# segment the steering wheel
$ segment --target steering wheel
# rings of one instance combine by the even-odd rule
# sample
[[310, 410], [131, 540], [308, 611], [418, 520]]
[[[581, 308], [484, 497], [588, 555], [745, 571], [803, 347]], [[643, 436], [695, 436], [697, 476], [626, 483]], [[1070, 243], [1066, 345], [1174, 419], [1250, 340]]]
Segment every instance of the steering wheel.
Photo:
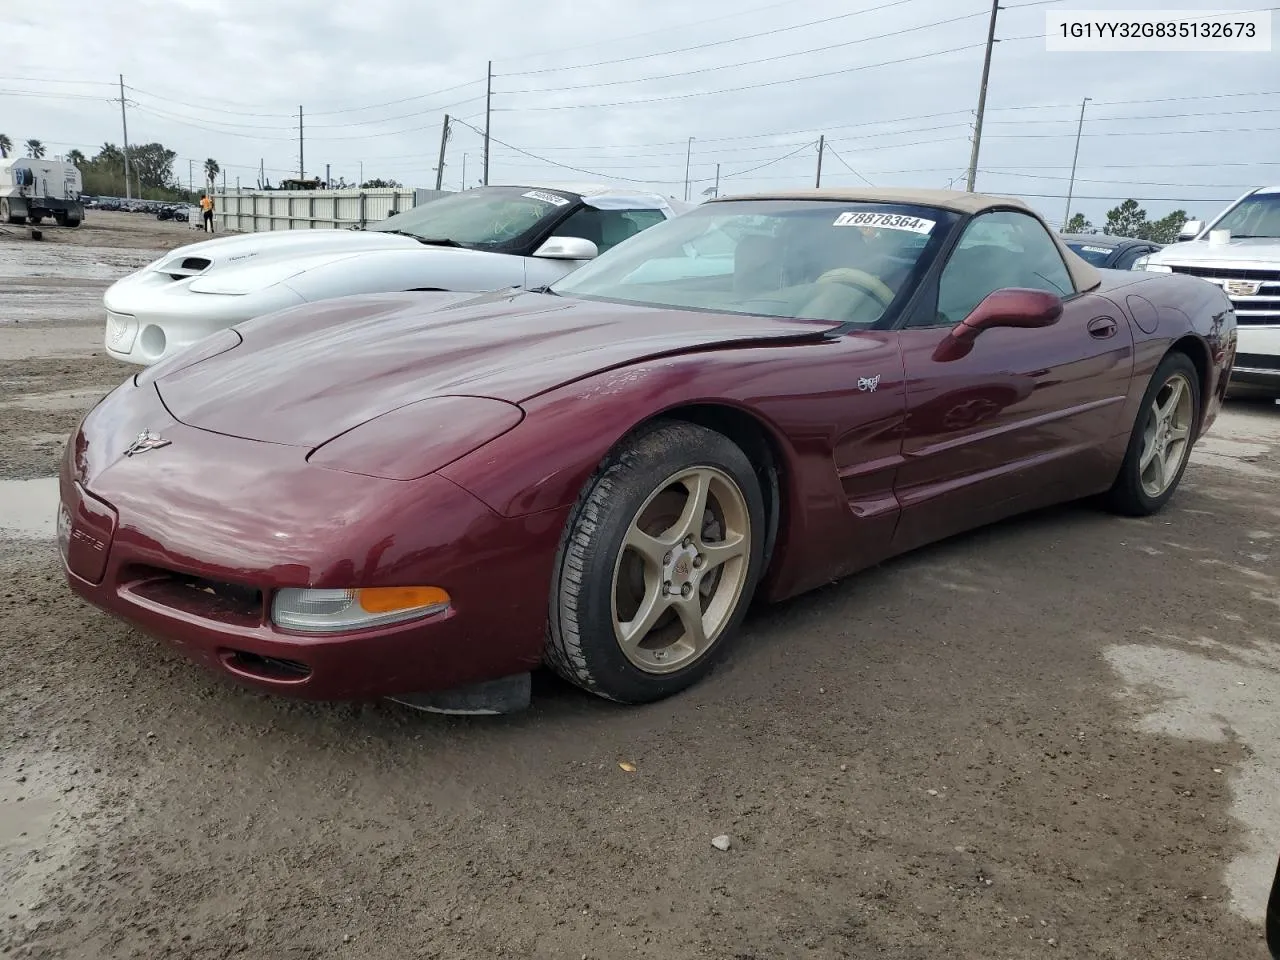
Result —
[[862, 270], [849, 267], [839, 267], [827, 271], [820, 275], [815, 282], [819, 283], [834, 282], [850, 286], [870, 296], [886, 309], [890, 306], [895, 296], [892, 290], [878, 278]]

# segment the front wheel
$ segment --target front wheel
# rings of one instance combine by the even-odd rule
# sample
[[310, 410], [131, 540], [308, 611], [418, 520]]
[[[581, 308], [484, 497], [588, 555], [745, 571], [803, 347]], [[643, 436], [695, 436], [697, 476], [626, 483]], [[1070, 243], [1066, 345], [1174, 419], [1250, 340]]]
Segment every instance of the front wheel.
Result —
[[1172, 496], [1185, 470], [1195, 438], [1195, 430], [1200, 418], [1201, 401], [1198, 371], [1184, 353], [1176, 352], [1166, 356], [1153, 375], [1142, 401], [1122, 466], [1115, 482], [1106, 496], [1107, 505], [1116, 512], [1131, 516], [1146, 516], [1159, 511]]
[[550, 602], [546, 660], [563, 678], [602, 697], [628, 703], [654, 702], [691, 686], [709, 670], [746, 612], [759, 575], [763, 552], [764, 500], [750, 461], [740, 448], [723, 435], [697, 425], [671, 421], [648, 430], [611, 455], [589, 483], [571, 517], [559, 553]]

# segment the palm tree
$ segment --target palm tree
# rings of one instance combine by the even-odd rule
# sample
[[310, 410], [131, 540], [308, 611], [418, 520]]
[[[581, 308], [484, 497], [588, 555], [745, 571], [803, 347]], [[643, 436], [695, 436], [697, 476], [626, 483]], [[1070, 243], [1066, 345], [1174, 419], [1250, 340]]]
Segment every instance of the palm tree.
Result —
[[67, 161], [78, 167], [84, 166], [87, 162], [85, 155], [78, 149], [71, 149], [66, 156]]
[[45, 155], [45, 147], [41, 141], [33, 138], [26, 141], [25, 146], [30, 157], [34, 159], [42, 159]]
[[220, 167], [217, 161], [212, 158], [208, 158], [204, 163], [204, 171], [207, 182], [212, 186], [220, 171]]
[[13, 144], [8, 135], [0, 134], [0, 158], [4, 158], [8, 157], [13, 148]]

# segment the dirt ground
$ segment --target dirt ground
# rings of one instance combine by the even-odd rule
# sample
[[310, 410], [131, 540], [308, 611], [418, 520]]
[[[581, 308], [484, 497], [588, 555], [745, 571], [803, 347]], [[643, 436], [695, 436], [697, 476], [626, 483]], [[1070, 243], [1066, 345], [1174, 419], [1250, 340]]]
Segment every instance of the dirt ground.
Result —
[[[111, 278], [198, 234], [131, 215], [92, 213], [83, 228], [32, 241], [0, 237], [0, 953], [13, 958], [623, 958], [762, 960], [782, 957], [1001, 960], [1053, 957], [1164, 960], [1263, 958], [1260, 919], [1280, 843], [1278, 738], [1280, 406], [1233, 403], [1200, 449], [1171, 508], [1151, 520], [1123, 520], [1074, 504], [961, 537], [753, 616], [726, 664], [690, 693], [648, 708], [618, 708], [540, 676], [531, 710], [504, 718], [442, 718], [387, 705], [304, 704], [253, 694], [206, 675], [180, 656], [76, 601], [64, 585], [52, 539], [53, 475], [62, 444], [82, 410], [134, 370], [103, 357], [100, 294]], [[722, 833], [733, 841], [724, 853], [709, 842]]]

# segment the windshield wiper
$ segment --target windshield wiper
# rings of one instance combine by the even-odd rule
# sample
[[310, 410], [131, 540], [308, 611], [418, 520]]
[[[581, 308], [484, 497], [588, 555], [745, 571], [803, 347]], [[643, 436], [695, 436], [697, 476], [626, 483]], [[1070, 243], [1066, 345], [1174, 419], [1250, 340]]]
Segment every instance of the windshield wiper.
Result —
[[557, 296], [562, 296], [550, 288], [550, 285], [543, 285], [535, 288], [530, 288], [528, 292], [536, 294], [543, 294]]
[[381, 230], [380, 232], [409, 237], [425, 245], [443, 246], [450, 247], [462, 247], [463, 245], [449, 238], [427, 238], [411, 232], [402, 230]]

